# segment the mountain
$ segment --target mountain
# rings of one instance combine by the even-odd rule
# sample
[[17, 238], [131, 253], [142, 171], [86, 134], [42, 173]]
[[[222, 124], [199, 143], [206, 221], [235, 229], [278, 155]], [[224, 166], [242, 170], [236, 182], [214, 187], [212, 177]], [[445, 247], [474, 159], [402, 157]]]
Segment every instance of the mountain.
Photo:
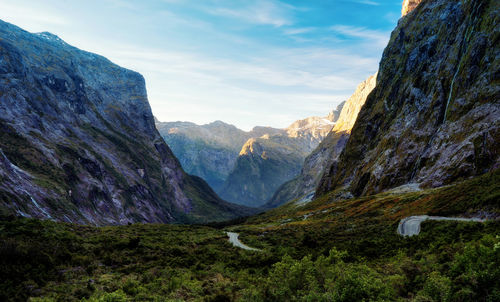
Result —
[[203, 178], [216, 192], [220, 191], [226, 179], [232, 170], [236, 162], [239, 153], [242, 147], [248, 139], [258, 137], [267, 134], [272, 134], [283, 133], [285, 130], [268, 127], [255, 127], [250, 131], [247, 132], [239, 129], [232, 125], [219, 121], [203, 125], [199, 125], [188, 122], [161, 122], [157, 121], [156, 126], [158, 130], [180, 162], [183, 168], [189, 173]]
[[13, 25], [0, 21], [0, 213], [96, 225], [123, 224], [138, 222], [201, 222], [233, 218], [248, 213], [247, 209], [222, 201], [202, 179], [187, 175], [156, 129], [153, 116], [147, 98], [144, 78], [138, 73], [119, 67], [103, 57], [72, 47], [53, 34], [47, 33], [31, 34]]
[[418, 4], [423, 0], [405, 0], [403, 1], [402, 10], [402, 16], [404, 16], [406, 15], [418, 6]]
[[337, 160], [345, 145], [349, 137], [353, 125], [361, 108], [364, 104], [368, 95], [372, 91], [376, 84], [376, 75], [373, 75], [359, 85], [354, 93], [343, 105], [335, 125], [328, 134], [321, 142], [305, 159], [300, 174], [279, 187], [268, 202], [263, 206], [266, 208], [274, 208], [294, 199], [301, 198], [301, 200], [306, 201], [311, 199], [318, 184], [325, 168], [331, 165], [333, 161]]
[[437, 0], [422, 2], [402, 18], [393, 33], [381, 60], [376, 87], [369, 96], [359, 114], [348, 142], [338, 161], [333, 163], [322, 178], [317, 192], [317, 196], [344, 186], [355, 196], [372, 194], [407, 184], [421, 188], [442, 186], [486, 173], [500, 167], [500, 68], [499, 33], [500, 5], [499, 1], [452, 1]]
[[323, 140], [334, 126], [344, 103], [341, 103], [338, 108], [326, 117], [311, 117], [294, 122], [282, 133], [254, 138], [247, 141], [240, 152], [233, 170], [228, 177], [220, 193], [222, 197], [234, 203], [255, 207], [263, 205], [283, 183], [293, 178], [300, 173], [305, 157]]
[[[152, 224], [136, 224], [102, 227], [87, 226], [21, 217], [5, 217], [0, 209], [0, 301], [304, 301], [500, 301], [500, 169], [494, 164], [496, 145], [492, 145], [486, 134], [487, 146], [481, 145], [482, 150], [492, 150], [490, 160], [477, 163], [490, 164], [490, 171], [437, 188], [417, 188], [413, 185], [393, 188], [376, 194], [364, 193], [357, 197], [348, 192], [354, 185], [345, 181], [345, 190], [331, 180], [332, 189], [306, 203], [289, 203], [261, 214], [236, 220], [204, 225]], [[377, 77], [377, 84], [361, 109], [351, 131], [346, 147], [332, 167], [346, 171], [346, 150], [365, 133], [366, 153], [357, 154], [359, 161], [386, 157], [382, 149], [371, 149], [381, 143], [371, 135], [374, 128], [383, 139], [393, 127], [415, 132], [415, 145], [419, 146], [423, 129], [418, 125], [396, 123], [395, 117], [408, 114], [419, 120], [419, 115], [407, 108], [407, 102], [420, 107], [419, 113], [428, 118], [419, 123], [433, 126], [429, 111], [443, 112], [443, 128], [448, 129], [474, 111], [473, 119], [457, 134], [466, 145], [470, 135], [475, 136], [482, 117], [486, 124], [478, 128], [487, 132], [499, 122], [483, 110], [484, 106], [494, 114], [498, 103], [498, 69], [491, 75], [488, 64], [496, 64], [498, 49], [499, 1], [466, 1], [426, 0], [402, 20], [395, 34], [407, 36], [424, 32], [437, 35], [455, 28], [457, 35], [438, 36], [439, 40], [450, 44], [449, 53], [440, 60], [441, 73], [429, 73], [427, 68], [436, 68], [434, 59], [421, 60], [411, 75], [400, 68], [397, 54], [386, 53]], [[462, 100], [451, 98], [454, 103], [467, 104], [466, 99], [474, 102], [467, 111], [450, 103], [448, 113], [436, 99], [433, 110], [424, 106], [427, 99], [409, 98], [404, 89], [424, 92], [444, 81], [453, 82], [445, 68], [448, 57], [460, 72], [452, 72], [459, 84], [456, 93], [467, 94]], [[460, 21], [463, 15], [479, 19], [481, 31], [474, 32], [486, 40], [487, 49], [471, 49], [471, 58], [476, 50], [483, 54], [476, 69], [472, 63], [455, 64], [458, 51], [451, 44], [464, 33]], [[401, 60], [408, 60], [407, 55], [421, 40], [424, 44], [428, 37], [421, 34], [400, 49]], [[389, 127], [376, 118], [370, 128], [365, 127], [366, 115], [385, 109]], [[439, 130], [439, 139], [448, 139], [447, 144], [431, 146], [438, 152], [445, 150], [456, 138], [451, 131]], [[8, 163], [9, 174], [18, 173], [18, 183], [23, 184], [23, 172]], [[0, 71], [12, 61], [12, 57], [0, 56]], [[398, 77], [403, 77], [401, 89], [387, 84], [392, 77], [397, 85]], [[3, 166], [16, 156], [14, 152], [0, 158]], [[477, 74], [482, 75], [479, 88], [474, 86]], [[462, 157], [455, 155], [448, 159], [454, 164]], [[449, 7], [457, 14], [448, 21]], [[462, 72], [473, 82], [464, 82]], [[456, 171], [463, 171], [459, 160]], [[416, 232], [409, 238], [408, 229]], [[392, 41], [388, 49], [396, 50]], [[385, 166], [379, 165], [383, 173], [387, 171]], [[399, 154], [393, 154], [397, 165]], [[332, 177], [330, 169], [325, 177]], [[2, 173], [0, 184], [6, 179]], [[385, 146], [394, 146], [389, 140]], [[245, 148], [251, 150], [256, 143]], [[11, 139], [10, 144], [20, 144]]]
[[[291, 175], [297, 174], [305, 156], [319, 144], [333, 126], [339, 115], [344, 103], [340, 103], [336, 109], [331, 111], [327, 117], [311, 117], [296, 121], [287, 128], [279, 129], [270, 127], [256, 126], [250, 131], [244, 131], [237, 128], [233, 125], [218, 121], [203, 125], [199, 125], [189, 122], [161, 122], [156, 119], [156, 127], [182, 165], [186, 172], [204, 178], [217, 194], [222, 194], [227, 198], [239, 200], [241, 196], [236, 191], [241, 192], [239, 186], [244, 186], [248, 180], [240, 170], [244, 168], [246, 159], [237, 164], [240, 155], [248, 153], [247, 146], [257, 141], [266, 148], [271, 148], [277, 144], [267, 140], [275, 135], [279, 135], [293, 138], [287, 141], [287, 147], [295, 150], [294, 154], [280, 153], [284, 157], [292, 157], [283, 159], [288, 163], [283, 173], [277, 173], [276, 180], [280, 184]], [[228, 180], [230, 174], [239, 180], [232, 181]], [[266, 193], [262, 195], [267, 197], [269, 193], [266, 187]], [[272, 151], [277, 157], [279, 151]], [[264, 136], [268, 136], [268, 138], [259, 139]], [[274, 183], [270, 188], [275, 188]], [[250, 191], [258, 190], [255, 188]]]

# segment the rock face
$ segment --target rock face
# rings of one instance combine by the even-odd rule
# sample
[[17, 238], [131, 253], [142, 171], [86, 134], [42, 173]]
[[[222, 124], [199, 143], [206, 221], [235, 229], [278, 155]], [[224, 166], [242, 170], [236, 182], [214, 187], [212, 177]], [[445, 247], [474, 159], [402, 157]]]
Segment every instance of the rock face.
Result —
[[332, 162], [337, 160], [345, 145], [349, 137], [352, 128], [360, 110], [364, 104], [368, 95], [372, 91], [376, 84], [376, 75], [373, 75], [359, 85], [354, 93], [343, 105], [335, 125], [321, 143], [306, 157], [303, 165], [300, 174], [291, 180], [283, 184], [266, 204], [265, 208], [274, 208], [294, 199], [311, 197], [318, 184], [325, 167], [330, 166]]
[[204, 125], [199, 125], [188, 122], [156, 122], [156, 126], [160, 133], [172, 150], [186, 172], [201, 177], [219, 194], [225, 181], [234, 167], [240, 151], [242, 147], [248, 139], [259, 137], [266, 134], [272, 134], [285, 133], [285, 130], [268, 127], [256, 127], [250, 131], [246, 132], [235, 127], [235, 126], [219, 121]]
[[413, 10], [419, 5], [422, 0], [404, 0], [402, 8], [402, 16], [404, 16], [406, 15]]
[[[188, 122], [162, 122], [156, 121], [156, 126], [184, 168], [187, 172], [205, 179], [216, 192], [229, 200], [254, 206], [262, 204], [263, 200], [268, 199], [280, 184], [298, 174], [305, 156], [318, 145], [329, 132], [338, 118], [344, 103], [341, 103], [336, 109], [332, 111], [325, 117], [311, 117], [296, 121], [284, 129], [258, 126], [247, 132], [239, 129], [232, 125], [219, 121], [204, 125], [198, 125]], [[285, 164], [272, 171], [269, 167], [260, 167], [271, 163], [271, 159], [263, 160], [261, 154], [255, 155], [250, 150], [259, 150], [264, 147], [268, 154], [273, 154], [272, 167], [275, 163]], [[246, 172], [251, 165], [254, 176], [262, 173], [266, 176], [251, 177]], [[263, 186], [262, 182], [264, 178], [272, 181]], [[251, 148], [258, 143], [260, 147]], [[256, 192], [263, 188], [264, 192]]]
[[357, 119], [348, 142], [338, 161], [328, 168], [318, 188], [317, 195], [322, 194], [344, 185], [355, 195], [367, 195], [409, 183], [416, 183], [423, 187], [436, 187], [485, 173], [500, 167], [500, 50], [500, 3], [496, 1], [455, 1], [434, 0], [421, 2], [412, 13], [401, 19], [398, 26], [393, 32], [380, 64], [377, 86], [369, 96]]
[[0, 213], [52, 219], [85, 224], [125, 224], [131, 222], [198, 222], [232, 218], [245, 213], [245, 209], [222, 201], [203, 180], [185, 174], [179, 163], [157, 131], [147, 98], [144, 80], [140, 74], [120, 67], [100, 56], [76, 49], [50, 33], [32, 34], [0, 20]]
[[[248, 140], [242, 148], [233, 170], [228, 177], [220, 194], [224, 198], [235, 203], [255, 207], [263, 205], [283, 183], [293, 178], [299, 174], [305, 158], [327, 135], [335, 123], [339, 113], [331, 113], [326, 117], [312, 117], [294, 122], [282, 133], [271, 135], [266, 135]], [[343, 103], [334, 112], [341, 110]]]

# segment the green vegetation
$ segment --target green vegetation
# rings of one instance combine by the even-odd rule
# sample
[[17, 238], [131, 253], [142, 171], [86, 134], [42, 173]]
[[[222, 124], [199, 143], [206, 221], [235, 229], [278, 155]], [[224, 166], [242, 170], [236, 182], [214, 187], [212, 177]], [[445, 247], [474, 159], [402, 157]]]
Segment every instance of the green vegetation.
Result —
[[[499, 171], [455, 185], [439, 189], [401, 194], [387, 193], [350, 200], [337, 201], [335, 191], [302, 207], [291, 205], [233, 223], [198, 226], [139, 224], [101, 228], [27, 219], [4, 218], [0, 223], [0, 301], [24, 301], [30, 297], [32, 301], [329, 301], [497, 301], [500, 297], [500, 221], [477, 223], [430, 221], [423, 223], [421, 235], [408, 238], [397, 235], [396, 228], [401, 217], [423, 213], [453, 216], [485, 209], [493, 216], [498, 216]], [[239, 231], [241, 240], [248, 245], [263, 249], [259, 252], [241, 250], [230, 245], [223, 230]]]

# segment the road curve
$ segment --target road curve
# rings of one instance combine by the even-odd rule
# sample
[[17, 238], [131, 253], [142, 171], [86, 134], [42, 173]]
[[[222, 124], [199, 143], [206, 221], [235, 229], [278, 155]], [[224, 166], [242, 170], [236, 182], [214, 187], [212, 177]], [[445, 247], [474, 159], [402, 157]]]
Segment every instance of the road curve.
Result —
[[484, 222], [484, 219], [476, 218], [463, 218], [447, 217], [435, 216], [421, 215], [419, 216], [413, 216], [407, 217], [401, 220], [398, 226], [397, 231], [399, 235], [405, 236], [409, 236], [418, 235], [420, 232], [420, 223], [426, 220], [449, 221], [453, 221], [476, 222]]
[[239, 234], [238, 233], [230, 232], [226, 232], [229, 238], [229, 242], [235, 246], [246, 250], [258, 251], [262, 251], [259, 249], [253, 248], [246, 245], [241, 242], [238, 238]]

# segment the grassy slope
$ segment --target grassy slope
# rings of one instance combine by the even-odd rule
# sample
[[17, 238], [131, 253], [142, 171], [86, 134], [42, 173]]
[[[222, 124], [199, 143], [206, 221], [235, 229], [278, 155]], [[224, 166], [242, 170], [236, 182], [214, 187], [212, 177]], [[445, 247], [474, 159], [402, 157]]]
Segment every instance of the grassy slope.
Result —
[[[29, 296], [42, 296], [46, 299], [108, 301], [146, 300], [146, 296], [159, 301], [170, 300], [228, 301], [233, 300], [256, 301], [283, 301], [302, 300], [321, 301], [398, 300], [439, 301], [493, 301], [499, 298], [500, 250], [493, 247], [499, 241], [494, 237], [500, 234], [500, 222], [477, 223], [425, 222], [419, 236], [404, 239], [395, 233], [400, 218], [416, 214], [448, 215], [473, 214], [485, 209], [495, 215], [500, 215], [500, 171], [452, 186], [422, 192], [399, 194], [385, 193], [353, 200], [335, 201], [338, 192], [333, 192], [300, 208], [292, 204], [248, 219], [236, 225], [216, 226], [137, 225], [97, 228], [25, 219], [0, 222], [0, 300], [24, 300]], [[240, 239], [248, 245], [264, 249], [262, 253], [244, 251], [230, 246], [222, 229], [240, 232]], [[303, 221], [304, 214], [314, 215]]]

